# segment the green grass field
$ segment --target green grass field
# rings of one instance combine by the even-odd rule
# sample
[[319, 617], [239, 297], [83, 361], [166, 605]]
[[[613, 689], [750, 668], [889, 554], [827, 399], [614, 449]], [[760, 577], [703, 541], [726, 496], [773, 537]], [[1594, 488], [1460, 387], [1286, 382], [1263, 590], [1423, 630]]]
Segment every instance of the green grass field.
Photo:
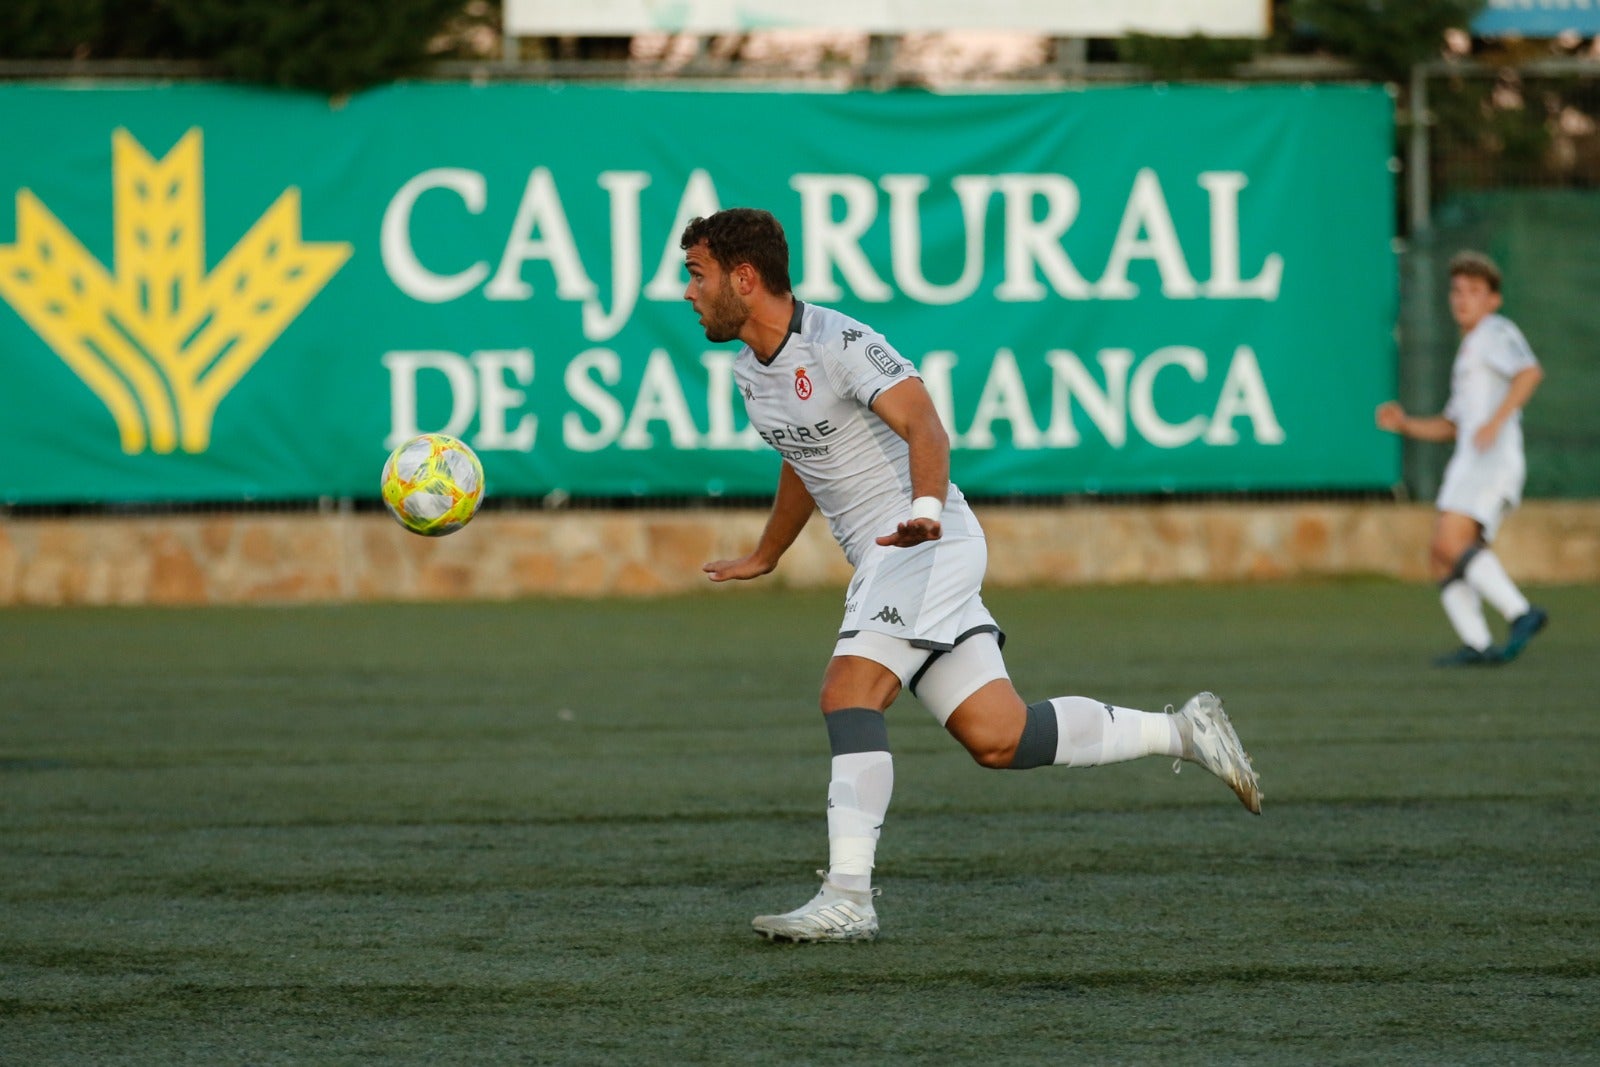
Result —
[[840, 597], [744, 588], [670, 600], [207, 610], [12, 610], [0, 615], [0, 1064], [973, 1063], [1600, 1064], [1600, 599], [1592, 587], [1533, 589], [1555, 619], [1520, 662], [1503, 669], [1443, 673], [1427, 664], [1453, 644], [1430, 587], [1376, 582], [992, 592], [988, 600], [1011, 634], [1007, 658], [1025, 698], [1075, 693], [1155, 708], [1207, 687], [1221, 693], [1262, 774], [1266, 815], [1252, 818], [1216, 779], [1158, 758], [1093, 770], [982, 771], [907, 697], [889, 713], [898, 785], [879, 854], [883, 939], [862, 945], [772, 946], [749, 932], [750, 915], [801, 904], [825, 860], [826, 739], [814, 701]]

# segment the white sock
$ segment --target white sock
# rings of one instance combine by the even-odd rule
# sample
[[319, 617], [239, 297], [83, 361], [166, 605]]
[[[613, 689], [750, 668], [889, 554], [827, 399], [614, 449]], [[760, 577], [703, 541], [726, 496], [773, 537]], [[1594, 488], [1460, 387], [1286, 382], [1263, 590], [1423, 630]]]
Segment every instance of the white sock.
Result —
[[1055, 765], [1080, 767], [1116, 763], [1150, 755], [1182, 756], [1183, 746], [1174, 716], [1114, 706], [1080, 696], [1070, 696], [1051, 699], [1056, 714], [1058, 729]]
[[1454, 579], [1445, 584], [1441, 590], [1440, 599], [1448, 619], [1464, 644], [1481, 652], [1487, 650], [1491, 643], [1491, 635], [1482, 610], [1481, 602], [1478, 592], [1464, 580]]
[[828, 816], [830, 859], [827, 880], [844, 889], [862, 891], [870, 889], [876, 846], [893, 790], [893, 762], [889, 751], [870, 751], [835, 755], [832, 760], [832, 777], [828, 792]]
[[1463, 576], [1477, 593], [1509, 621], [1521, 616], [1529, 610], [1529, 602], [1518, 589], [1494, 553], [1487, 548], [1483, 548], [1475, 554], [1466, 567]]

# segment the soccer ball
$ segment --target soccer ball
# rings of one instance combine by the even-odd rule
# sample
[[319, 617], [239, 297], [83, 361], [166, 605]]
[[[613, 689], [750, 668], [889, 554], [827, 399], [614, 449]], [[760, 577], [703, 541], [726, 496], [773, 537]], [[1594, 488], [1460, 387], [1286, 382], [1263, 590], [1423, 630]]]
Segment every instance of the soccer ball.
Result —
[[478, 457], [465, 443], [448, 435], [430, 432], [410, 439], [394, 450], [384, 465], [381, 481], [381, 495], [391, 514], [407, 530], [425, 536], [443, 536], [461, 529], [474, 515], [484, 495], [484, 473]]

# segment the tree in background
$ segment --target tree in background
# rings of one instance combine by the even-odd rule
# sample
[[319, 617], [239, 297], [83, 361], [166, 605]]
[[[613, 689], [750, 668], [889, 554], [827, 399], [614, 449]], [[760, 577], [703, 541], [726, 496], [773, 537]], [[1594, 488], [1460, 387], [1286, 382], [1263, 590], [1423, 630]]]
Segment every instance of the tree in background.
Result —
[[1370, 75], [1387, 80], [1404, 82], [1415, 64], [1441, 57], [1446, 31], [1464, 29], [1486, 5], [1486, 0], [1280, 0], [1275, 9], [1280, 37], [1287, 35], [1290, 48], [1305, 47], [1350, 59]]
[[199, 61], [220, 78], [341, 94], [387, 82], [418, 70], [434, 59], [482, 51], [483, 36], [475, 32], [498, 20], [498, 6], [483, 0], [228, 0], [6, 0], [0, 4], [0, 59], [145, 59]]
[[166, 0], [8, 0], [0, 5], [0, 59], [180, 59], [192, 58], [180, 29], [172, 15], [172, 4]]
[[1275, 0], [1272, 8], [1274, 33], [1265, 41], [1217, 39], [1203, 35], [1174, 38], [1132, 33], [1112, 43], [1114, 58], [1146, 67], [1153, 77], [1164, 80], [1211, 80], [1231, 78], [1237, 67], [1258, 56], [1270, 54], [1315, 54], [1350, 61], [1366, 76], [1404, 84], [1413, 65], [1442, 57], [1447, 31], [1465, 32], [1472, 19], [1485, 7], [1485, 0]]

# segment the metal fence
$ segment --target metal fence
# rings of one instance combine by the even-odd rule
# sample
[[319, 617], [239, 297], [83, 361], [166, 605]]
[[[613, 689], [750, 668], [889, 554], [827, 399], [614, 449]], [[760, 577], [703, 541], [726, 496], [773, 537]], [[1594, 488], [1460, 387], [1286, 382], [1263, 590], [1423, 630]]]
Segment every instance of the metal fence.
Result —
[[[1600, 323], [1594, 313], [1600, 270], [1600, 62], [1552, 58], [1512, 67], [1466, 62], [1428, 64], [1414, 71], [1401, 113], [1401, 138], [1406, 144], [1405, 210], [1401, 213], [1402, 255], [1400, 398], [1410, 409], [1435, 413], [1445, 401], [1457, 334], [1445, 301], [1449, 258], [1461, 249], [1476, 248], [1494, 255], [1505, 273], [1505, 313], [1520, 325], [1546, 369], [1548, 379], [1523, 419], [1529, 459], [1528, 496], [1600, 497], [1600, 426], [1593, 417], [1592, 402], [1600, 393]], [[1448, 449], [1414, 442], [1406, 451], [1407, 490], [1425, 499], [1435, 492]]]

